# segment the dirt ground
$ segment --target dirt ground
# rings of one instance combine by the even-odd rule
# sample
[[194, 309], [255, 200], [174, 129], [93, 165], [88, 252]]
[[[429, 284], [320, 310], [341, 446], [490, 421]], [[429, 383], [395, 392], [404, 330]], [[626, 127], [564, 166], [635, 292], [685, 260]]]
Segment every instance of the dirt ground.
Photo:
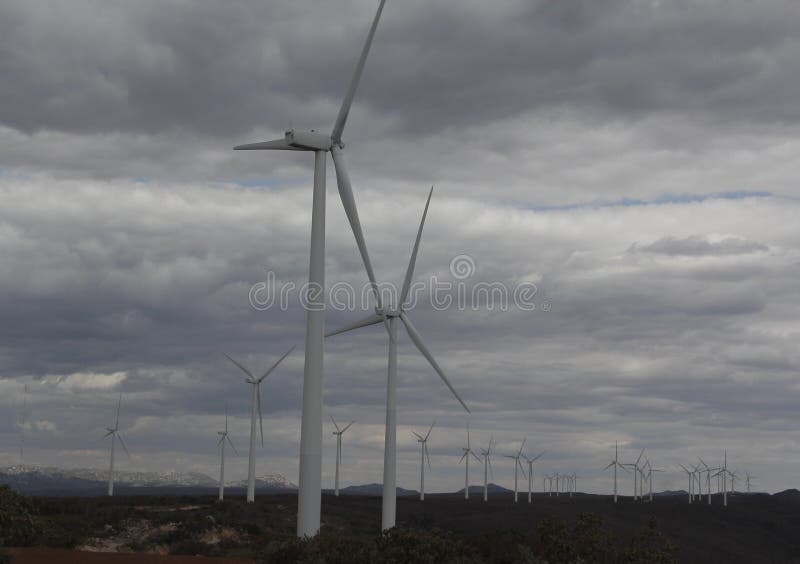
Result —
[[13, 550], [15, 558], [13, 564], [49, 564], [53, 563], [64, 564], [254, 564], [254, 560], [238, 558], [219, 558], [195, 556], [124, 553], [90, 552], [62, 549], [36, 548], [19, 548]]

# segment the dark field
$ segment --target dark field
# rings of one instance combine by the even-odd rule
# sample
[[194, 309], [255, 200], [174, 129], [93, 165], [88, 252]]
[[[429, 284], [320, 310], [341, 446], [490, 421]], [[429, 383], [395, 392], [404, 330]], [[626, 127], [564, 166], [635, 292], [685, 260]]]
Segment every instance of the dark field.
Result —
[[[461, 494], [426, 495], [424, 503], [415, 498], [398, 498], [398, 532], [394, 538], [379, 540], [380, 498], [356, 496], [323, 496], [323, 528], [319, 543], [304, 545], [294, 540], [296, 500], [295, 494], [261, 495], [252, 506], [235, 497], [218, 504], [211, 496], [146, 496], [103, 498], [33, 498], [32, 510], [42, 528], [32, 545], [126, 552], [242, 557], [251, 557], [266, 562], [353, 562], [374, 560], [374, 554], [395, 554], [393, 562], [427, 561], [414, 550], [431, 555], [430, 562], [560, 562], [580, 559], [591, 562], [800, 562], [800, 497], [796, 495], [733, 494], [726, 509], [721, 506], [721, 497], [715, 494], [710, 507], [705, 502], [688, 505], [686, 496], [656, 498], [653, 503], [636, 502], [622, 497], [616, 507], [607, 496], [582, 495], [551, 497], [537, 495], [531, 506], [524, 495], [516, 505], [510, 495], [497, 494], [486, 503], [478, 496], [466, 501]], [[366, 542], [374, 544], [372, 559], [358, 552]]]

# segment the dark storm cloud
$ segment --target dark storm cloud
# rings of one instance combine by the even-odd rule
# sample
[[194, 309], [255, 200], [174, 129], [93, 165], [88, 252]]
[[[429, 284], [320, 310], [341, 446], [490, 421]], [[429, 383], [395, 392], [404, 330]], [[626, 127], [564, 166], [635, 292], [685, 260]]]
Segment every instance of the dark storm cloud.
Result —
[[[797, 8], [791, 0], [703, 2], [655, 2], [642, 0], [510, 2], [492, 6], [479, 2], [416, 2], [389, 2], [357, 105], [392, 121], [392, 135], [437, 134], [442, 128], [456, 130], [513, 115], [529, 109], [577, 105], [628, 117], [663, 111], [696, 113], [726, 120], [796, 122], [800, 116], [794, 101], [800, 96], [797, 67], [800, 48], [795, 32]], [[47, 129], [75, 132], [121, 131], [137, 133], [177, 129], [215, 137], [246, 134], [256, 124], [278, 131], [289, 125], [328, 127], [332, 121], [376, 2], [317, 3], [239, 1], [220, 3], [58, 1], [34, 3], [13, 0], [0, 7], [0, 48], [4, 80], [0, 92], [1, 120], [7, 125], [25, 132]]]

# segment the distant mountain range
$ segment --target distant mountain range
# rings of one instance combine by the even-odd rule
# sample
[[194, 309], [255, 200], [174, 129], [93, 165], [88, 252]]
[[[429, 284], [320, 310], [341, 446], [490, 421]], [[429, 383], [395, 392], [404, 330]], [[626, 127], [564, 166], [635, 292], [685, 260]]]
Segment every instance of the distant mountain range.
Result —
[[[339, 490], [340, 495], [365, 496], [382, 496], [383, 488], [382, 484], [372, 483], [372, 484], [348, 486]], [[415, 490], [409, 490], [402, 488], [396, 487], [397, 497], [418, 496], [419, 492]], [[333, 490], [324, 490], [325, 493], [333, 493]]]
[[[49, 494], [90, 493], [96, 490], [103, 490], [107, 485], [108, 471], [92, 468], [67, 469], [55, 467], [26, 466], [0, 467], [0, 484], [8, 484], [12, 489], [24, 493], [45, 495]], [[202, 489], [215, 488], [219, 485], [216, 480], [204, 474], [196, 472], [152, 472], [119, 471], [115, 473], [115, 485], [122, 489]], [[256, 478], [256, 488], [260, 490], [283, 491], [297, 490], [297, 486], [280, 474], [274, 474]], [[246, 480], [226, 484], [226, 487], [246, 487]]]
[[[512, 493], [513, 495], [513, 490], [503, 487], [493, 483], [489, 483], [487, 487], [488, 494], [505, 494]], [[483, 495], [483, 486], [471, 485], [469, 491], [471, 495]], [[462, 488], [455, 493], [464, 494], [464, 488]], [[527, 494], [527, 489], [525, 489], [525, 493]], [[522, 492], [521, 488], [519, 491]]]

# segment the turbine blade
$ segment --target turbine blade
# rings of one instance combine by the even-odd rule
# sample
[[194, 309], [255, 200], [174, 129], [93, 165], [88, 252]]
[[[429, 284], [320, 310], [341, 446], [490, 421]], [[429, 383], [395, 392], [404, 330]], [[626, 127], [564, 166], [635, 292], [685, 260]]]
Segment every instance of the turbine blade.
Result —
[[349, 424], [344, 427], [341, 431], [342, 435], [354, 422], [355, 421], [351, 421]]
[[430, 459], [428, 450], [427, 443], [424, 443], [424, 449], [427, 461], [428, 462], [429, 470], [431, 469]]
[[414, 431], [412, 431], [412, 434], [416, 436], [420, 441], [424, 441], [425, 439], [418, 433]]
[[218, 442], [218, 446], [222, 444], [225, 440], [225, 435], [221, 436]]
[[229, 436], [225, 435], [227, 436], [225, 437], [230, 445], [235, 454], [238, 456], [239, 454], [233, 443]]
[[250, 371], [241, 364], [235, 360], [230, 356], [226, 354], [223, 356], [226, 356], [230, 362], [231, 362], [238, 367], [247, 375], [252, 379], [255, 380], [255, 378]]
[[234, 150], [280, 150], [303, 151], [304, 149], [292, 146], [284, 139], [240, 145], [234, 147]]
[[411, 256], [402, 288], [398, 305], [402, 305], [406, 300], [413, 279], [415, 267], [425, 221], [428, 211], [433, 191], [433, 186], [432, 186], [429, 193], [425, 206], [412, 252]]
[[478, 462], [482, 462], [481, 460], [474, 452], [470, 451], [470, 453]]
[[341, 140], [342, 133], [345, 126], [353, 99], [361, 77], [380, 17], [384, 7], [385, 0], [381, 0], [376, 14], [368, 34], [348, 89], [337, 117], [331, 136], [334, 144], [338, 144]]
[[117, 432], [116, 436], [119, 439], [120, 443], [125, 451], [127, 456], [130, 458], [130, 454], [121, 434]]
[[636, 461], [635, 465], [638, 467], [638, 465], [643, 455], [645, 449], [643, 448], [641, 451], [639, 456]]
[[518, 452], [518, 455], [522, 455], [521, 454], [524, 448], [524, 446], [526, 442], [527, 438], [524, 438], [521, 444], [521, 446]]
[[374, 272], [367, 248], [355, 201], [349, 176], [347, 172], [342, 153], [338, 146], [331, 150], [337, 178], [337, 185], [342, 203], [349, 222], [371, 286], [375, 296], [377, 308], [382, 309], [381, 301]]
[[264, 445], [263, 421], [262, 412], [261, 401], [260, 384], [256, 383], [257, 397], [257, 406], [259, 419], [262, 448]]
[[470, 410], [455, 390], [434, 358], [423, 341], [416, 329], [406, 314], [401, 311], [400, 318], [403, 322], [411, 339], [421, 353], [429, 362], [452, 393], [469, 414]]
[[109, 430], [103, 437], [104, 438], [106, 438], [114, 433], [114, 431], [113, 430]]
[[535, 457], [530, 461], [534, 462], [540, 458], [544, 453], [545, 455], [545, 451], [542, 451]]
[[297, 347], [293, 344], [289, 350], [272, 365], [257, 382], [260, 384], [287, 356]]
[[603, 472], [604, 471], [614, 466], [614, 462], [612, 461], [610, 464], [603, 468]]
[[340, 430], [337, 424], [332, 416], [332, 414], [330, 417], [338, 433]]
[[376, 324], [383, 322], [384, 318], [381, 316], [373, 313], [372, 315], [341, 328], [330, 332], [325, 335], [325, 337], [329, 337]]
[[517, 464], [524, 478], [527, 478], [527, 476], [525, 472], [525, 470], [519, 459], [517, 459]]
[[488, 458], [488, 465], [490, 473], [491, 478], [493, 479], [493, 470], [491, 460], [491, 458]]
[[436, 422], [435, 420], [434, 420], [425, 436], [425, 440], [427, 440]]
[[119, 416], [120, 412], [121, 404], [122, 393], [120, 392], [119, 396], [118, 405], [116, 413], [115, 430], [119, 428]]
[[462, 456], [459, 461], [459, 464], [466, 458], [467, 454], [467, 452], [464, 452]]

